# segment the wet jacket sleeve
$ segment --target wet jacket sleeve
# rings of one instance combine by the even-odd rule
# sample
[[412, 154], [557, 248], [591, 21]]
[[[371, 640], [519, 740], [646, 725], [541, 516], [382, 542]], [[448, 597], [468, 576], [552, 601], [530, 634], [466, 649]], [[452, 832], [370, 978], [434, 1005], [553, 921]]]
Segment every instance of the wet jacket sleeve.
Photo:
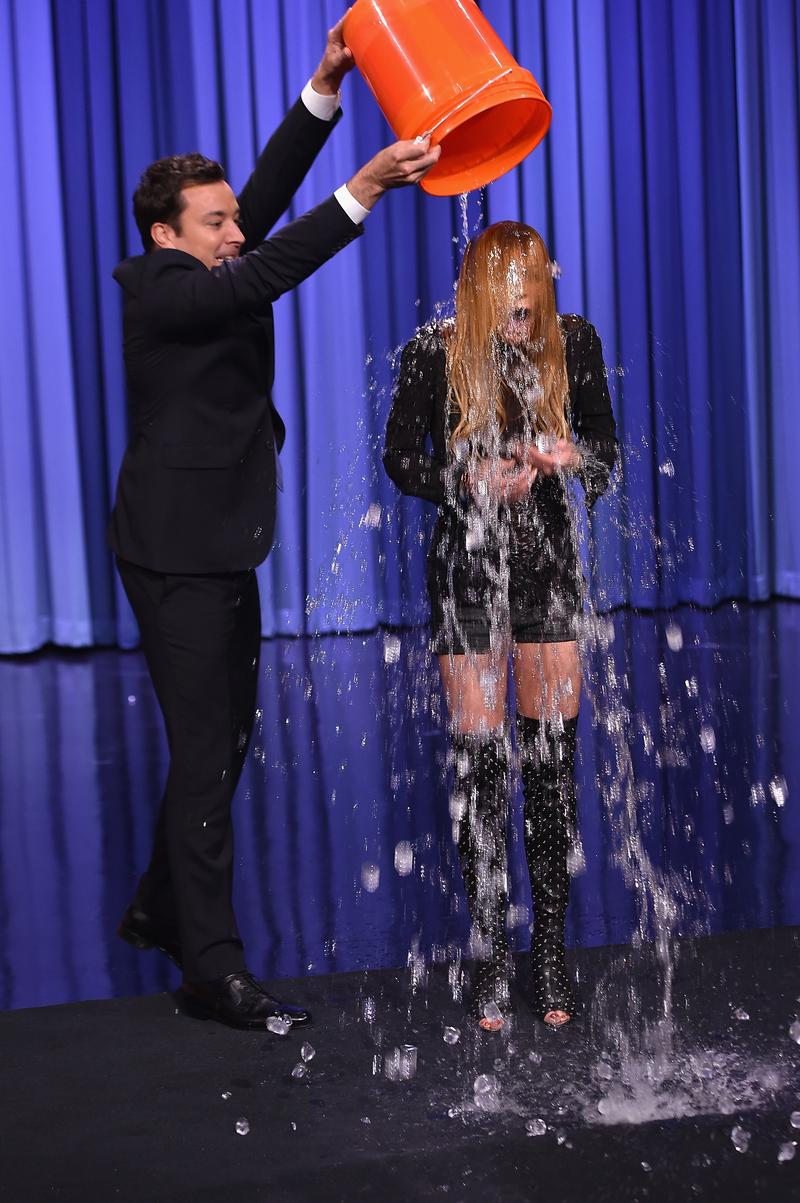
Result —
[[427, 438], [433, 431], [438, 408], [444, 405], [441, 382], [436, 371], [436, 355], [445, 353], [430, 350], [416, 337], [403, 349], [398, 378], [394, 389], [392, 406], [387, 426], [383, 462], [388, 475], [404, 494], [416, 496], [439, 505], [444, 502], [446, 494], [446, 465], [427, 450]]
[[578, 340], [574, 386], [572, 392], [572, 425], [582, 457], [580, 473], [589, 509], [606, 490], [618, 456], [616, 426], [611, 405], [601, 341], [595, 328], [588, 322], [583, 321], [575, 336]]
[[165, 259], [165, 266], [148, 290], [145, 303], [146, 317], [152, 328], [163, 334], [179, 335], [207, 325], [216, 326], [242, 313], [258, 311], [303, 281], [335, 254], [363, 232], [363, 227], [353, 223], [336, 200], [332, 197], [282, 229], [242, 257], [225, 262], [210, 271]]

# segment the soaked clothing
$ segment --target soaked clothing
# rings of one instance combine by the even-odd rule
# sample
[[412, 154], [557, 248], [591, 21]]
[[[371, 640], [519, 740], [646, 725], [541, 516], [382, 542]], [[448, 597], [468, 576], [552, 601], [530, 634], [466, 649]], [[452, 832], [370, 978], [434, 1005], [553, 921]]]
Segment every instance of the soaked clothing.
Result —
[[[582, 610], [582, 581], [565, 474], [538, 475], [528, 496], [514, 505], [475, 498], [461, 488], [461, 478], [470, 461], [463, 448], [450, 449], [449, 439], [458, 419], [450, 407], [445, 350], [441, 327], [433, 324], [419, 331], [404, 349], [387, 430], [383, 465], [402, 492], [433, 502], [439, 509], [428, 559], [428, 585], [432, 608], [433, 650], [439, 654], [489, 651], [513, 638], [515, 642], [562, 642], [576, 638], [576, 621]], [[583, 461], [579, 472], [589, 508], [606, 488], [617, 455], [617, 441], [600, 340], [593, 326], [577, 314], [559, 318], [563, 336], [570, 396], [569, 419]], [[523, 406], [506, 405], [510, 421], [506, 438], [518, 435]]]

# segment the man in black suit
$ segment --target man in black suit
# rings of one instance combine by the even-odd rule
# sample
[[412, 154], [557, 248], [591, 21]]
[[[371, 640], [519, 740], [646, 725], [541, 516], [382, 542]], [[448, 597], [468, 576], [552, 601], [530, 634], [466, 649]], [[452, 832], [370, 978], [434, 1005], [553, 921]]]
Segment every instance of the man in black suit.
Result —
[[124, 347], [130, 407], [130, 439], [120, 472], [109, 536], [122, 580], [140, 628], [143, 649], [166, 724], [171, 759], [150, 864], [119, 926], [119, 935], [139, 948], [158, 947], [182, 967], [188, 1009], [239, 1027], [262, 1028], [271, 1017], [301, 1025], [311, 1018], [305, 1009], [273, 998], [248, 972], [232, 906], [232, 801], [253, 726], [260, 637], [260, 609], [255, 568], [269, 553], [274, 529], [277, 458], [286, 431], [271, 399], [274, 347], [271, 304], [359, 235], [367, 212], [388, 188], [418, 181], [439, 157], [426, 143], [399, 142], [379, 153], [335, 194], [266, 241], [261, 241], [286, 208], [340, 115], [337, 90], [353, 59], [342, 41], [341, 22], [331, 32], [317, 71], [262, 153], [239, 198], [235, 197], [219, 165], [195, 153], [161, 160], [147, 168], [134, 197], [134, 211], [146, 253], [120, 264], [113, 274], [124, 290]]

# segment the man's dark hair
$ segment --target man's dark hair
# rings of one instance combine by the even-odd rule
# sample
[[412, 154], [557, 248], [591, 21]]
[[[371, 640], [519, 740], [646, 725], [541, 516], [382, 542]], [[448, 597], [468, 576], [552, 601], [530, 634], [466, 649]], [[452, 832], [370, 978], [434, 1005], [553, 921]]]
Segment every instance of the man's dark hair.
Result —
[[181, 194], [183, 189], [191, 186], [221, 181], [226, 178], [221, 164], [196, 152], [186, 154], [170, 156], [152, 163], [143, 173], [133, 197], [133, 213], [145, 250], [150, 251], [154, 245], [150, 232], [152, 225], [158, 222], [169, 224], [180, 235], [180, 215], [186, 203]]

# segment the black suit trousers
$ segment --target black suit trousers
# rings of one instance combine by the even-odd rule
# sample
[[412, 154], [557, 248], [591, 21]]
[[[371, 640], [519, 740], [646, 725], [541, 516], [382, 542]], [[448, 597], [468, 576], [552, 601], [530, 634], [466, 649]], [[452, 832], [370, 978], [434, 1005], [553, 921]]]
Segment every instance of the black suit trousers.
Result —
[[202, 982], [244, 969], [244, 954], [232, 904], [233, 840], [231, 805], [244, 762], [254, 720], [260, 641], [260, 606], [255, 571], [201, 575], [159, 573], [117, 559], [118, 570], [139, 625], [144, 653], [165, 722], [170, 759], [149, 868], [140, 880], [136, 902], [168, 932], [174, 932], [181, 940], [185, 980]]

